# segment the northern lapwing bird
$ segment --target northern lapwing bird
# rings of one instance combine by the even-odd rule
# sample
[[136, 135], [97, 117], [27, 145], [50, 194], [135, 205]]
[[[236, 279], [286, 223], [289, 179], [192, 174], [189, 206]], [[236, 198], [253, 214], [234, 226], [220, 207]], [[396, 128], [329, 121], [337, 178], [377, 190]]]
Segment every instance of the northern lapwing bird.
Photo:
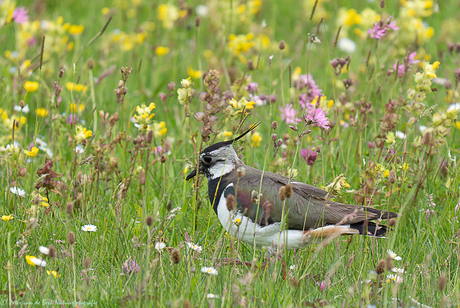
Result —
[[[192, 171], [185, 179], [189, 180], [199, 173], [205, 175], [208, 179], [208, 192], [210, 201], [219, 220], [226, 231], [242, 241], [259, 246], [271, 247], [275, 245], [285, 245], [288, 250], [297, 249], [310, 242], [332, 238], [342, 235], [351, 235], [358, 234], [376, 237], [383, 237], [387, 231], [387, 227], [379, 224], [380, 220], [395, 218], [399, 214], [379, 210], [371, 207], [345, 204], [333, 201], [334, 196], [326, 191], [304, 183], [292, 181], [281, 175], [253, 168], [246, 165], [239, 158], [232, 145], [255, 128], [257, 124], [252, 126], [245, 132], [233, 140], [216, 143], [204, 149], [199, 156], [199, 166]], [[378, 224], [371, 221], [379, 220]]]

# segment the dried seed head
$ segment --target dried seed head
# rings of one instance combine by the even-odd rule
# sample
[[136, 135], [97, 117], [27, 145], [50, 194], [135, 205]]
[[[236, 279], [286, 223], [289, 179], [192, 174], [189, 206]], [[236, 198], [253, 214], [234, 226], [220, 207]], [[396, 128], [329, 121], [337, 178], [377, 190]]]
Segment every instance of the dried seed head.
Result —
[[273, 121], [271, 125], [272, 129], [275, 130], [277, 129], [278, 125], [279, 124], [275, 121]]
[[284, 40], [281, 40], [279, 43], [279, 48], [280, 50], [284, 50], [285, 48], [285, 44]]
[[68, 241], [72, 247], [75, 243], [75, 235], [72, 231], [70, 232], [69, 232], [67, 237], [68, 239]]
[[19, 105], [22, 109], [25, 105], [25, 104], [24, 100], [20, 100]]
[[160, 158], [160, 162], [163, 163], [167, 162], [166, 161], [166, 157], [163, 153]]
[[286, 198], [291, 198], [293, 194], [293, 186], [291, 184], [287, 184], [285, 187], [285, 192]]
[[395, 218], [393, 218], [388, 221], [388, 226], [392, 227], [396, 225], [396, 223], [397, 219]]
[[172, 259], [174, 264], [176, 264], [180, 263], [181, 259], [180, 253], [179, 249], [174, 249], [172, 252]]
[[83, 268], [84, 267], [86, 269], [88, 269], [90, 267], [91, 259], [88, 257], [87, 256], [84, 260]]
[[286, 191], [285, 186], [281, 187], [280, 186], [279, 193], [279, 197], [280, 201], [284, 201], [286, 198]]
[[226, 204], [228, 211], [233, 211], [235, 203], [235, 199], [234, 195], [230, 194], [229, 194], [226, 199]]
[[440, 291], [444, 291], [445, 288], [447, 284], [447, 277], [445, 273], [444, 273], [439, 277], [438, 282], [438, 286]]
[[151, 227], [153, 224], [153, 218], [150, 214], [148, 217], [147, 215], [146, 222], [147, 226]]
[[384, 8], [385, 6], [385, 0], [381, 0], [380, 5], [381, 8]]
[[47, 255], [51, 258], [55, 259], [56, 257], [56, 248], [52, 245], [51, 244], [48, 248], [49, 250], [49, 254]]
[[109, 120], [109, 122], [110, 126], [114, 126], [117, 121], [119, 120], [119, 116], [117, 112], [111, 116]]
[[93, 69], [94, 67], [94, 61], [93, 59], [89, 59], [87, 62], [87, 68], [89, 69]]
[[20, 167], [18, 174], [20, 177], [24, 177], [27, 173], [27, 168], [22, 167], [21, 169]]
[[375, 270], [379, 275], [383, 273], [384, 273], [386, 265], [386, 261], [383, 259], [381, 259], [378, 263]]
[[376, 139], [375, 142], [376, 147], [379, 148], [383, 148], [385, 143], [385, 140], [383, 139]]
[[390, 271], [394, 266], [393, 265], [393, 258], [392, 260], [391, 256], [387, 256], [385, 260], [385, 262], [386, 270]]
[[247, 66], [248, 64], [248, 70], [250, 71], [254, 70], [254, 64], [252, 60], [248, 60]]
[[145, 185], [146, 179], [146, 178], [145, 174], [143, 170], [142, 169], [139, 173], [139, 184], [141, 185]]
[[68, 201], [66, 204], [66, 213], [70, 216], [72, 216], [74, 207], [74, 202], [72, 201]]
[[170, 199], [167, 204], [166, 208], [168, 212], [171, 211], [172, 207], [172, 202]]
[[396, 172], [395, 170], [391, 170], [389, 174], [389, 181], [392, 185], [393, 184], [396, 182]]
[[154, 131], [153, 130], [149, 130], [147, 134], [146, 143], [148, 144], [152, 143], [154, 135]]
[[195, 20], [195, 26], [198, 27], [200, 26], [201, 21], [200, 17], [196, 17]]
[[237, 174], [238, 178], [240, 178], [244, 176], [245, 175], [245, 171], [246, 171], [244, 167], [241, 167], [237, 169]]

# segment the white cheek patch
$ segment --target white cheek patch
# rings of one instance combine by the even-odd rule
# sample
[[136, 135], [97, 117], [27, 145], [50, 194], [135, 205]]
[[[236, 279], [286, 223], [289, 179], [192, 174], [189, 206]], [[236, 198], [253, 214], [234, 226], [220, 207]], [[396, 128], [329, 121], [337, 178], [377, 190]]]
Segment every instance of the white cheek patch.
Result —
[[225, 162], [219, 162], [214, 165], [207, 170], [210, 174], [210, 179], [215, 179], [220, 177], [229, 173], [235, 169], [235, 164], [234, 164], [228, 160]]

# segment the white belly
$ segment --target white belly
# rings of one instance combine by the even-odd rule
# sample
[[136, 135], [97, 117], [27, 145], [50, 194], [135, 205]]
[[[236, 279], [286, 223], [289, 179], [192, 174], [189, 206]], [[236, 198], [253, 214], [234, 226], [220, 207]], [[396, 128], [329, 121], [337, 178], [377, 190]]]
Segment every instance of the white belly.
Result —
[[[252, 245], [255, 243], [257, 247], [268, 247], [280, 245], [287, 245], [287, 250], [297, 249], [302, 246], [302, 241], [304, 238], [304, 231], [300, 230], [280, 230], [280, 223], [276, 223], [266, 226], [261, 226], [242, 214], [241, 212], [236, 210], [228, 211], [226, 203], [225, 192], [227, 188], [233, 186], [231, 182], [224, 190], [220, 198], [217, 208], [218, 217], [222, 225], [228, 233], [237, 238]], [[238, 226], [235, 222], [239, 220], [241, 222]]]

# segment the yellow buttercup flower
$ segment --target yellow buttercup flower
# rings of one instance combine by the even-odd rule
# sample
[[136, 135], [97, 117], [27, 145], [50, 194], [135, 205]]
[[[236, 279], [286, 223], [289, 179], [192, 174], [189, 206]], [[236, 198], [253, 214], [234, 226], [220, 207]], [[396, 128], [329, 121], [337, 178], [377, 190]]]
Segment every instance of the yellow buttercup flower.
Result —
[[39, 150], [38, 148], [34, 147], [29, 151], [25, 150], [24, 151], [26, 154], [27, 155], [30, 157], [35, 157], [37, 154]]
[[48, 271], [47, 269], [47, 274], [50, 275], [52, 275], [56, 278], [60, 277], [62, 275], [58, 275], [56, 271]]
[[82, 25], [71, 25], [68, 30], [68, 31], [71, 35], [75, 35], [76, 36], [81, 34], [84, 30], [84, 26]]
[[12, 220], [14, 218], [12, 214], [10, 215], [6, 216], [8, 215], [3, 215], [1, 218], [2, 220], [7, 221]]
[[44, 108], [37, 108], [36, 110], [36, 114], [41, 117], [46, 117], [48, 114], [48, 110], [47, 110]]
[[170, 50], [168, 47], [158, 46], [155, 50], [156, 55], [161, 56], [168, 54]]
[[24, 87], [26, 91], [31, 93], [36, 91], [37, 90], [39, 86], [38, 82], [30, 81], [26, 81], [23, 86]]
[[251, 137], [251, 146], [254, 147], [259, 147], [262, 140], [262, 136], [258, 132], [254, 132], [252, 136]]
[[192, 78], [197, 79], [201, 78], [202, 74], [201, 71], [197, 70], [193, 70], [190, 66], [187, 69], [187, 71], [188, 75]]

